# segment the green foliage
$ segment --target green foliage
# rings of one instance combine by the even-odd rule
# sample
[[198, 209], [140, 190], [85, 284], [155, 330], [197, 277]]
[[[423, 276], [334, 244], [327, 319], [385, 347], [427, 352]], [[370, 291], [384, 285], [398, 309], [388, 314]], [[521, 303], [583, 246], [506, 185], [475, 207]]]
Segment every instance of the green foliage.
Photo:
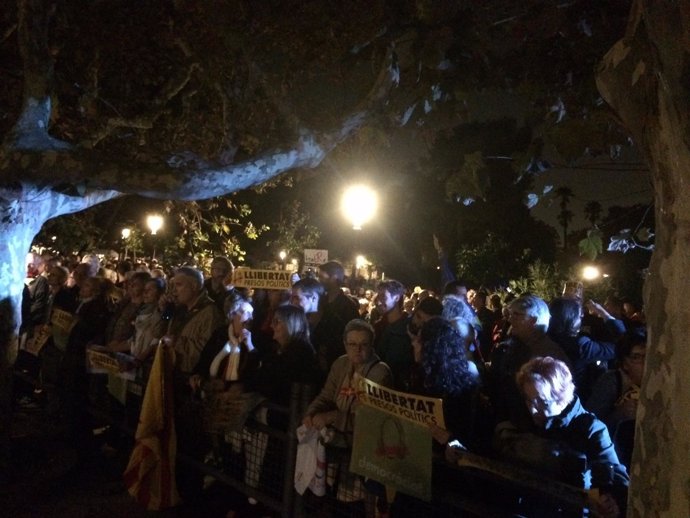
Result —
[[521, 257], [516, 257], [515, 251], [511, 247], [509, 243], [493, 233], [489, 233], [484, 241], [476, 245], [469, 245], [461, 247], [456, 254], [456, 262], [459, 278], [474, 286], [494, 286], [498, 284], [504, 279], [508, 279], [517, 271], [526, 267], [527, 252]]
[[287, 253], [287, 257], [301, 257], [305, 248], [315, 248], [319, 241], [320, 235], [320, 231], [317, 227], [310, 223], [310, 215], [302, 210], [301, 204], [297, 199], [283, 203], [278, 221], [274, 224], [266, 246], [272, 248], [276, 255], [281, 249]]
[[95, 211], [68, 215], [49, 220], [42, 228], [33, 241], [33, 246], [47, 249], [63, 255], [69, 255], [75, 253], [83, 253], [106, 246], [105, 229], [97, 224]]
[[587, 236], [578, 243], [581, 256], [584, 256], [591, 260], [593, 260], [603, 252], [603, 241], [602, 232], [596, 227], [587, 231]]
[[547, 301], [547, 302], [560, 295], [563, 279], [557, 267], [538, 260], [528, 266], [528, 276], [509, 281], [509, 285], [511, 292], [517, 295], [528, 293], [536, 295]]
[[248, 219], [251, 215], [251, 208], [246, 204], [237, 203], [230, 197], [220, 197], [198, 202], [187, 202], [167, 201], [165, 211], [174, 218], [177, 229], [176, 238], [164, 248], [166, 262], [173, 264], [191, 263], [196, 264], [206, 264], [214, 255], [224, 255], [240, 263], [244, 261], [245, 251], [242, 245], [244, 239], [255, 240], [270, 227], [266, 225], [256, 226]]
[[468, 198], [476, 199], [485, 197], [490, 184], [489, 177], [485, 170], [486, 165], [483, 158], [483, 152], [481, 150], [465, 155], [460, 169], [450, 175], [446, 181], [446, 194], [448, 198], [454, 200], [458, 197], [467, 199]]

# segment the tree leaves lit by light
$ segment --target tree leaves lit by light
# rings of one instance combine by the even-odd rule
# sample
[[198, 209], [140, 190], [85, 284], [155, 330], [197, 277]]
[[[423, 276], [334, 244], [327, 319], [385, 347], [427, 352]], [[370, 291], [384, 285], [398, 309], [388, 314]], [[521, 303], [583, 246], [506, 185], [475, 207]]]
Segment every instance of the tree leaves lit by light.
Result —
[[398, 60], [396, 53], [393, 53], [391, 63], [389, 69], [391, 76], [391, 80], [397, 87], [400, 83], [400, 74], [401, 76], [400, 68]]
[[648, 227], [638, 229], [635, 233], [629, 229], [623, 229], [617, 234], [611, 237], [607, 250], [625, 253], [635, 248], [639, 248], [650, 251], [654, 250], [654, 244], [652, 243], [644, 245], [637, 241], [648, 242], [654, 237], [654, 234]]
[[634, 248], [634, 244], [632, 238], [631, 229], [622, 229], [617, 235], [611, 236], [609, 244], [607, 248], [608, 251], [615, 251], [625, 253]]
[[579, 250], [581, 256], [584, 256], [591, 260], [593, 260], [603, 252], [603, 240], [602, 233], [598, 228], [588, 229], [587, 236], [578, 243]]
[[556, 114], [556, 123], [560, 123], [565, 117], [567, 113], [565, 106], [560, 96], [555, 103], [550, 107], [550, 112]]
[[525, 203], [528, 209], [531, 209], [537, 205], [541, 199], [541, 197], [548, 195], [553, 189], [553, 185], [545, 185], [542, 194], [540, 195], [536, 193], [528, 193], [526, 198]]
[[402, 116], [400, 120], [400, 124], [401, 126], [405, 126], [409, 121], [417, 105], [417, 103], [416, 103], [406, 109]]

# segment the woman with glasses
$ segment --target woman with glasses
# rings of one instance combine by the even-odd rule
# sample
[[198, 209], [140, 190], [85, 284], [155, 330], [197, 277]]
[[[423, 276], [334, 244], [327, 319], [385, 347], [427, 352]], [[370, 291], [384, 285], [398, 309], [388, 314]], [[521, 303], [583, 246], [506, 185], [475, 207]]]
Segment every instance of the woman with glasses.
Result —
[[328, 426], [332, 426], [345, 437], [347, 444], [351, 445], [352, 433], [354, 429], [353, 420], [356, 403], [356, 395], [354, 377], [355, 373], [382, 385], [392, 386], [392, 374], [388, 365], [380, 361], [373, 348], [374, 328], [362, 319], [353, 319], [346, 325], [344, 333], [344, 342], [345, 354], [339, 357], [331, 367], [324, 388], [307, 409], [303, 422], [307, 427], [321, 429]]
[[[596, 516], [612, 518], [620, 516], [626, 500], [629, 478], [625, 466], [620, 463], [606, 427], [596, 416], [584, 409], [575, 393], [575, 387], [570, 370], [565, 363], [550, 357], [535, 357], [522, 366], [516, 376], [516, 383], [523, 397], [524, 404], [532, 418], [532, 426], [526, 430], [513, 430], [509, 433], [498, 434], [496, 443], [503, 454], [543, 472], [563, 482], [588, 489], [595, 488], [599, 490], [599, 496], [593, 500]], [[545, 512], [545, 507], [552, 508], [553, 504], [537, 502], [533, 499], [521, 498], [519, 503], [524, 514], [529, 515]], [[553, 515], [557, 515], [555, 509], [550, 509]], [[509, 432], [509, 428], [503, 428], [502, 432]]]

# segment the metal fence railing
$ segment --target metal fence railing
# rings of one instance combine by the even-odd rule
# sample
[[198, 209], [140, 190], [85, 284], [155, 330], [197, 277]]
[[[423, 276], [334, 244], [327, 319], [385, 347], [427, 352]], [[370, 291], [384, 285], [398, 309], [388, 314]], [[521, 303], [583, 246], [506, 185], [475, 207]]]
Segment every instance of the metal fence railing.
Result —
[[[385, 509], [392, 516], [478, 517], [513, 516], [525, 500], [539, 508], [554, 509], [552, 516], [583, 516], [587, 505], [587, 493], [582, 489], [549, 480], [542, 475], [502, 462], [464, 452], [458, 466], [450, 465], [440, 458], [434, 460], [432, 500], [428, 503], [398, 493], [392, 502], [385, 503], [385, 490], [363, 483], [359, 476], [349, 473], [350, 451], [345, 449], [327, 449], [327, 491], [325, 496], [316, 497], [307, 490], [304, 495], [297, 494], [293, 485], [297, 447], [296, 430], [313, 395], [312, 388], [294, 384], [288, 409], [265, 403], [248, 419], [243, 430], [211, 439], [213, 458], [202, 459], [185, 453], [182, 447], [178, 453], [179, 462], [184, 467], [210, 477], [261, 503], [267, 508], [283, 517], [376, 517]], [[133, 435], [136, 429], [138, 410], [143, 393], [143, 384], [130, 381], [124, 409], [115, 415], [97, 407], [91, 408], [92, 414], [116, 426], [126, 433]], [[283, 426], [277, 427], [263, 417], [267, 413], [278, 417]]]

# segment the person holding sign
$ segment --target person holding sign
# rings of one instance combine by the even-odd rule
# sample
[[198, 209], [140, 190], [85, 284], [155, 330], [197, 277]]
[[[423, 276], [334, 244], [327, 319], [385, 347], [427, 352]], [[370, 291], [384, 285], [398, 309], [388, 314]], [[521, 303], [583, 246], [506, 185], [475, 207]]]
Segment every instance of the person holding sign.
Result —
[[422, 395], [443, 398], [443, 410], [446, 429], [430, 424], [432, 435], [436, 442], [444, 446], [452, 439], [458, 439], [463, 445], [474, 444], [475, 402], [480, 382], [477, 370], [467, 358], [465, 339], [454, 325], [441, 317], [432, 317], [422, 327], [419, 337], [420, 347], [415, 347], [415, 360], [421, 369], [421, 375], [411, 391]]
[[310, 405], [303, 420], [304, 426], [318, 428], [333, 427], [345, 442], [350, 446], [354, 427], [353, 421], [356, 404], [356, 388], [354, 380], [355, 373], [382, 385], [390, 387], [393, 380], [390, 368], [378, 358], [373, 348], [374, 330], [370, 324], [360, 319], [354, 319], [346, 324], [344, 335], [345, 354], [339, 357], [332, 365], [325, 385], [318, 396]]
[[[355, 408], [357, 407], [357, 388], [355, 376], [359, 375], [376, 383], [389, 387], [393, 386], [393, 375], [388, 365], [382, 362], [374, 351], [374, 328], [364, 320], [354, 318], [346, 324], [343, 338], [346, 353], [335, 360], [330, 369], [324, 388], [307, 409], [303, 422], [307, 428], [330, 429], [325, 435], [330, 438], [329, 445], [345, 448], [352, 447], [353, 440]], [[365, 491], [358, 477], [349, 472], [346, 465], [341, 464], [337, 478], [337, 498], [347, 501], [356, 501], [364, 498], [372, 511], [375, 500], [374, 494]]]

